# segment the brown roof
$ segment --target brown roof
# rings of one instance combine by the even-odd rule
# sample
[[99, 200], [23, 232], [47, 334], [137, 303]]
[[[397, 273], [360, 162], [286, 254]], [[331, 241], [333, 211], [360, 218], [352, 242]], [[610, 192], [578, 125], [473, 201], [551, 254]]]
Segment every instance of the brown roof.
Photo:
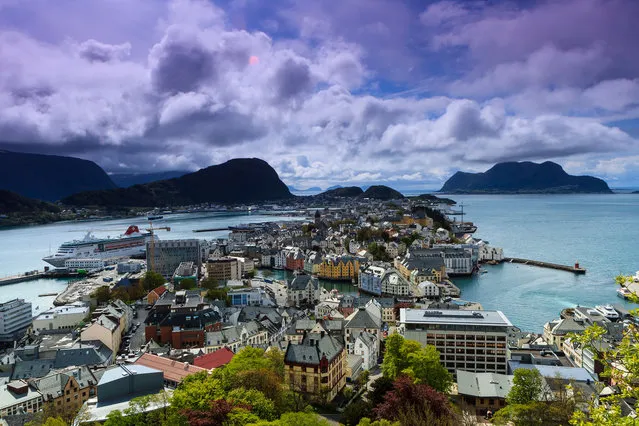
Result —
[[166, 293], [167, 289], [165, 286], [160, 286], [156, 288], [151, 291], [155, 293], [159, 296], [161, 296], [165, 291]]
[[164, 379], [180, 383], [186, 376], [204, 371], [208, 371], [206, 369], [186, 363], [177, 361], [151, 354], [145, 353], [133, 364], [141, 365], [158, 370], [162, 371], [164, 375]]
[[235, 354], [228, 348], [224, 347], [213, 352], [194, 358], [194, 365], [204, 368], [209, 369], [213, 369], [229, 363]]

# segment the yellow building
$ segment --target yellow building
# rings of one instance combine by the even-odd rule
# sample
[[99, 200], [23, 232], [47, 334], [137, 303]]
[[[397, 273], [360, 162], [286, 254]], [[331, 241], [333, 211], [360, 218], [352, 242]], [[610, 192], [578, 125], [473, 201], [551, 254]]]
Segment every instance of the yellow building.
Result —
[[319, 278], [334, 280], [351, 280], [356, 279], [359, 273], [360, 263], [357, 258], [350, 256], [341, 256], [337, 257], [329, 257], [323, 260], [323, 262], [319, 264], [318, 273]]
[[344, 388], [346, 381], [346, 351], [341, 343], [321, 329], [320, 333], [307, 333], [300, 344], [289, 344], [285, 354], [285, 382], [292, 390], [314, 395], [324, 401], [331, 401]]
[[418, 259], [404, 258], [403, 260], [395, 259], [394, 266], [400, 273], [405, 278], [414, 284], [418, 284], [424, 281], [428, 281], [436, 283], [440, 283], [447, 277], [445, 264], [442, 257], [432, 257], [430, 258], [416, 258]]

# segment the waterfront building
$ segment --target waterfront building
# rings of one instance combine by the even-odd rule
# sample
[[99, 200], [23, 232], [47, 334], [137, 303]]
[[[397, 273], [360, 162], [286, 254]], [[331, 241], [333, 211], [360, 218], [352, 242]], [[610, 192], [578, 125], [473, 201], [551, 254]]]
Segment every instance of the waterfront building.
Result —
[[394, 264], [395, 268], [399, 271], [402, 276], [414, 284], [418, 284], [424, 281], [428, 281], [436, 283], [441, 283], [446, 276], [446, 268], [443, 256], [417, 258], [406, 255], [403, 259], [399, 258], [395, 259]]
[[548, 344], [555, 345], [559, 351], [563, 351], [563, 344], [568, 335], [574, 333], [582, 333], [586, 328], [583, 319], [576, 319], [571, 317], [550, 321], [544, 325], [543, 338]]
[[245, 257], [239, 256], [228, 256], [235, 259], [236, 259], [238, 263], [239, 267], [239, 278], [243, 277], [250, 273], [252, 273], [255, 269], [255, 265], [253, 259]]
[[304, 274], [296, 276], [288, 287], [287, 290], [287, 298], [289, 306], [294, 306], [299, 307], [304, 304], [315, 304], [320, 301], [321, 291], [321, 287], [317, 278]]
[[153, 249], [149, 247], [151, 242], [147, 243], [146, 251], [147, 255], [147, 270], [151, 270], [151, 253], [153, 253], [154, 260], [153, 265], [154, 271], [160, 273], [169, 281], [181, 262], [193, 262], [199, 270], [201, 263], [201, 251], [199, 239], [180, 239], [176, 240], [165, 240], [155, 241]]
[[185, 362], [181, 362], [149, 353], [145, 353], [135, 361], [134, 365], [139, 366], [143, 366], [156, 371], [161, 371], [163, 376], [163, 385], [174, 390], [188, 375], [209, 371], [205, 369]]
[[356, 280], [360, 270], [360, 258], [353, 256], [327, 256], [319, 266], [318, 275], [320, 278], [332, 280]]
[[483, 262], [492, 261], [500, 262], [504, 260], [503, 248], [493, 247], [487, 244], [482, 244], [479, 248], [479, 261]]
[[454, 375], [458, 369], [475, 372], [490, 372], [506, 374], [509, 351], [507, 343], [508, 333], [512, 325], [505, 315], [500, 311], [431, 310], [415, 309], [400, 309], [400, 324], [399, 331], [405, 338], [418, 341], [424, 345], [429, 344], [435, 346], [440, 353], [441, 363]]
[[342, 343], [322, 329], [319, 333], [308, 333], [299, 344], [289, 344], [286, 349], [284, 360], [285, 370], [284, 374], [285, 382], [292, 390], [324, 397], [330, 402], [344, 388], [346, 381], [346, 352]]
[[4, 342], [9, 343], [21, 338], [32, 323], [32, 304], [22, 299], [14, 299], [0, 304], [0, 343]]
[[20, 414], [31, 413], [35, 413], [41, 410], [43, 405], [43, 399], [41, 393], [31, 388], [25, 380], [13, 380], [4, 385], [0, 389], [0, 418], [4, 418]]
[[381, 278], [381, 294], [402, 297], [406, 297], [410, 295], [410, 282], [398, 271], [393, 268], [388, 268]]
[[83, 269], [88, 271], [101, 270], [107, 265], [104, 259], [94, 258], [74, 258], [72, 259], [68, 259], [64, 261], [64, 267], [70, 271], [74, 271], [79, 269]]
[[216, 259], [208, 259], [207, 264], [206, 263], [208, 277], [219, 281], [236, 280], [240, 279], [242, 275], [241, 269], [241, 265], [237, 258], [229, 257], [223, 257]]
[[141, 272], [143, 264], [138, 261], [129, 261], [125, 262], [119, 262], [116, 267], [116, 269], [118, 274], [133, 273], [137, 273]]
[[41, 313], [33, 319], [32, 326], [33, 331], [42, 333], [59, 331], [61, 330], [68, 331], [77, 327], [83, 320], [89, 316], [90, 312], [90, 307], [80, 302], [61, 306], [56, 306]]
[[297, 247], [287, 252], [289, 253], [286, 258], [286, 262], [285, 269], [292, 271], [299, 271], [304, 270], [305, 256], [301, 249], [297, 248]]
[[377, 265], [373, 264], [366, 267], [359, 275], [359, 288], [364, 292], [379, 296], [382, 294], [382, 276], [386, 273], [386, 268], [381, 265]]

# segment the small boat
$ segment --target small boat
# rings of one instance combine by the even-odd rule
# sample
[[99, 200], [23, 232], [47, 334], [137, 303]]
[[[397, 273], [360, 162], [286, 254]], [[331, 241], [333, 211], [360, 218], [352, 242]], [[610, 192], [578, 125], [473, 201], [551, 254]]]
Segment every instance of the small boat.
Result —
[[617, 296], [625, 300], [628, 300], [633, 293], [625, 287], [620, 287], [617, 291]]
[[150, 221], [154, 220], [158, 220], [163, 219], [163, 216], [161, 215], [152, 215], [154, 216], [149, 216], [146, 218]]
[[481, 274], [485, 274], [489, 272], [488, 271], [484, 269], [482, 269], [481, 272]]
[[595, 306], [595, 310], [597, 311], [603, 316], [612, 321], [618, 320], [619, 319], [619, 315], [614, 308], [610, 305], [597, 305], [599, 306]]

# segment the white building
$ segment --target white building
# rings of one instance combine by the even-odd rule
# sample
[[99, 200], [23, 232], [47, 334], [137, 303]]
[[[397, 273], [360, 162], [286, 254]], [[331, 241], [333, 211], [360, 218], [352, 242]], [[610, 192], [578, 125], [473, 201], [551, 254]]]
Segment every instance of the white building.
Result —
[[0, 304], [0, 341], [9, 342], [16, 340], [22, 337], [25, 331], [31, 326], [32, 320], [32, 304], [29, 302], [25, 302], [24, 299], [14, 299]]
[[506, 374], [509, 355], [507, 336], [512, 324], [501, 311], [428, 310], [418, 309], [401, 309], [399, 331], [405, 338], [418, 341], [424, 345], [429, 344], [435, 346], [439, 352], [441, 362], [451, 373], [455, 374], [457, 369], [476, 372], [492, 372]]
[[377, 300], [373, 298], [366, 305], [355, 310], [352, 314], [347, 317], [347, 321], [344, 328], [345, 332], [345, 342], [347, 346], [347, 352], [351, 354], [355, 353], [355, 339], [363, 332], [369, 333], [375, 337], [376, 350], [379, 351], [379, 341], [381, 336], [382, 318], [382, 309], [381, 305]]
[[33, 321], [33, 331], [44, 332], [58, 330], [72, 330], [90, 314], [90, 307], [78, 302], [73, 304], [58, 306], [52, 308], [39, 314]]
[[396, 269], [392, 268], [388, 268], [382, 277], [381, 282], [381, 288], [382, 294], [398, 296], [409, 296], [410, 292], [410, 285], [409, 281], [402, 276]]
[[106, 265], [106, 261], [102, 259], [92, 258], [88, 258], [84, 259], [81, 258], [77, 259], [66, 259], [64, 265], [66, 269], [72, 270], [83, 269], [92, 271], [93, 270], [99, 270], [103, 269]]
[[439, 297], [440, 293], [440, 286], [432, 282], [428, 281], [424, 281], [418, 284], [418, 288], [421, 293], [421, 297], [434, 298]]
[[355, 339], [353, 349], [353, 353], [362, 357], [362, 368], [365, 370], [369, 370], [377, 365], [378, 356], [379, 354], [377, 341], [377, 337], [373, 334], [363, 331]]
[[228, 256], [237, 260], [240, 267], [240, 276], [245, 276], [245, 275], [254, 271], [255, 267], [253, 259], [242, 257]]
[[286, 260], [288, 256], [289, 250], [287, 249], [283, 249], [278, 252], [275, 255], [273, 268], [276, 269], [284, 269], [286, 265]]
[[0, 388], [0, 418], [19, 414], [32, 413], [36, 413], [42, 409], [43, 402], [43, 398], [41, 393], [33, 389], [23, 380], [16, 380], [8, 383]]
[[479, 249], [479, 261], [485, 262], [486, 261], [495, 261], [499, 262], [503, 261], [504, 256], [503, 255], [503, 249], [496, 247], [492, 247], [486, 244], [482, 244]]
[[321, 297], [321, 287], [317, 278], [305, 275], [299, 275], [293, 279], [287, 289], [287, 294], [288, 304], [291, 306], [298, 306], [305, 304], [315, 304], [319, 302]]

